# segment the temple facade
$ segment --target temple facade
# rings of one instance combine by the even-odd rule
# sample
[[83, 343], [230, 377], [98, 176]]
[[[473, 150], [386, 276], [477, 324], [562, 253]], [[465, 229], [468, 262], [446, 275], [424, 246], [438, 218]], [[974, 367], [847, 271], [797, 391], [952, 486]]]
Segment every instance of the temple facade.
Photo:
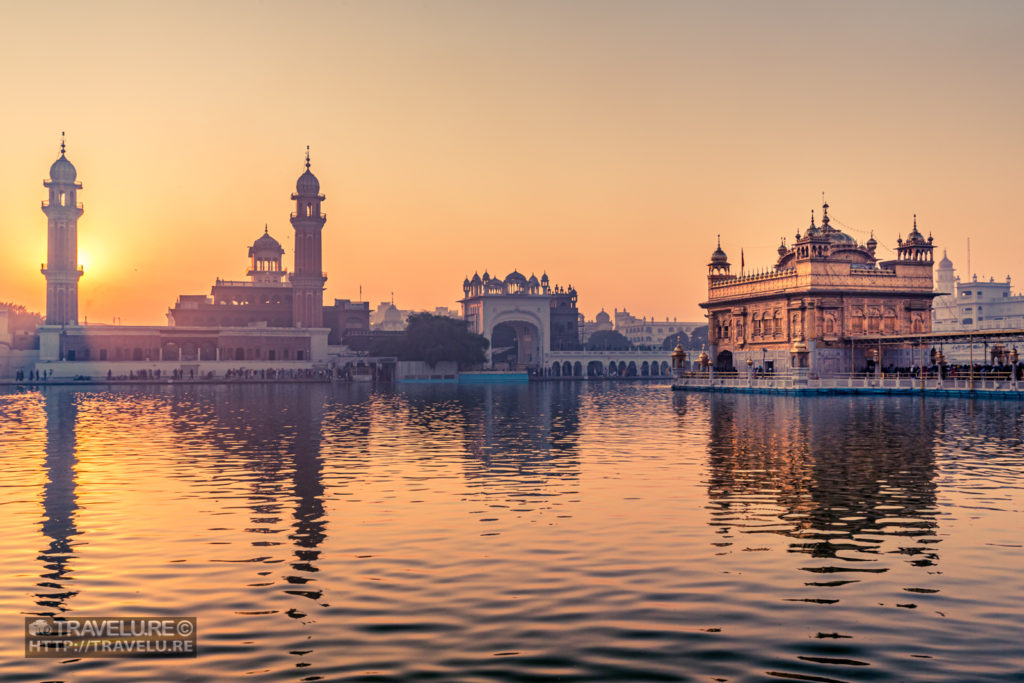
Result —
[[898, 238], [895, 259], [881, 260], [876, 256], [877, 242], [872, 235], [864, 244], [832, 226], [825, 202], [820, 226], [815, 224], [813, 212], [810, 227], [802, 234], [798, 231], [792, 245], [780, 244], [775, 265], [759, 272], [734, 274], [720, 241], [708, 265], [708, 299], [699, 305], [708, 312], [710, 360], [720, 372], [753, 365], [771, 372], [804, 362], [811, 373], [825, 374], [867, 370], [879, 361], [884, 365], [900, 365], [905, 359], [899, 348], [889, 348], [880, 360], [850, 343], [859, 336], [877, 334], [911, 334], [931, 332], [933, 288], [933, 239], [919, 233], [916, 218], [907, 239]]

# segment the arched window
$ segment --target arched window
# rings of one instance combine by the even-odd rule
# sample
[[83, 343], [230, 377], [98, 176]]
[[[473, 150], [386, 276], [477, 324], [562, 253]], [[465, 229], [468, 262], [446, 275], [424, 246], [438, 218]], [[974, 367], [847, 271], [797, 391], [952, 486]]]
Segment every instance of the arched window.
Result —
[[311, 203], [307, 202], [306, 207], [306, 216], [311, 218], [312, 214], [312, 208]]

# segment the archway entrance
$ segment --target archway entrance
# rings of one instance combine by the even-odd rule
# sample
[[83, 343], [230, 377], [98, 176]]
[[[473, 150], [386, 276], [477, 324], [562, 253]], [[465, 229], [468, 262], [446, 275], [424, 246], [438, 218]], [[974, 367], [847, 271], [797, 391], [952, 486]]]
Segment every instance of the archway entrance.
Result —
[[733, 354], [729, 351], [722, 351], [717, 356], [715, 366], [715, 371], [733, 371]]
[[520, 369], [534, 365], [540, 361], [540, 332], [536, 326], [526, 321], [510, 321], [500, 323], [493, 328], [491, 336], [491, 354], [492, 366], [496, 369]]

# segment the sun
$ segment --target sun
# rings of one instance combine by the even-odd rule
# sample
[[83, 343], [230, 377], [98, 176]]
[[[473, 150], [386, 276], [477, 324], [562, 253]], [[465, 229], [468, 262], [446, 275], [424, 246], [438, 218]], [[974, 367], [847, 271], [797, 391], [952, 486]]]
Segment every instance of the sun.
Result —
[[78, 265], [83, 268], [85, 274], [89, 274], [97, 269], [98, 262], [91, 252], [80, 248], [78, 251]]

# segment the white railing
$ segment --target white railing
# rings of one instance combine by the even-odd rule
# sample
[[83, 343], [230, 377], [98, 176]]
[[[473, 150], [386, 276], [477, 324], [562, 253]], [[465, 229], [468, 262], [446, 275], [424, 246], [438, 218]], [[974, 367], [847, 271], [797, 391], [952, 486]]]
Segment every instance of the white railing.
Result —
[[804, 388], [809, 389], [930, 391], [979, 391], [1012, 393], [1024, 391], [1024, 381], [1015, 381], [1008, 375], [996, 377], [969, 377], [940, 378], [934, 375], [926, 375], [922, 383], [921, 377], [895, 374], [882, 375], [868, 374], [839, 375], [820, 377], [788, 370], [781, 372], [765, 374], [697, 371], [681, 373], [673, 376], [673, 385], [682, 388], [773, 390]]

